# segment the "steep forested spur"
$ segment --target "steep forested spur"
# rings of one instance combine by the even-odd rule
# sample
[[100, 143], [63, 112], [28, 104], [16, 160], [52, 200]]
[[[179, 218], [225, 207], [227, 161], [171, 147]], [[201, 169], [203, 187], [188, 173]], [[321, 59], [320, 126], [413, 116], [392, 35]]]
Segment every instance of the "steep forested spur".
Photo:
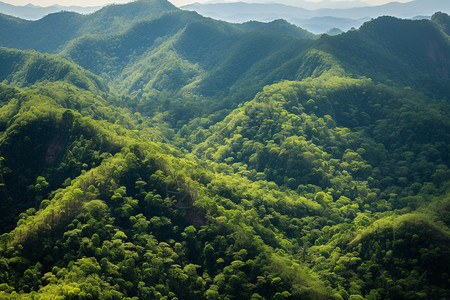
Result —
[[[367, 23], [360, 29], [334, 37], [314, 37], [281, 21], [270, 23], [227, 24], [173, 8], [166, 1], [142, 0], [125, 5], [111, 6], [84, 18], [96, 25], [105, 20], [118, 26], [109, 32], [93, 31], [85, 24], [77, 35], [53, 47], [52, 54], [36, 53], [28, 37], [16, 47], [34, 51], [0, 48], [0, 274], [0, 298], [13, 299], [449, 299], [450, 231], [450, 157], [449, 56], [448, 15], [439, 12], [429, 21], [409, 21], [383, 17]], [[1, 16], [1, 21], [15, 30], [27, 22]], [[32, 24], [38, 25], [64, 16], [56, 14]], [[6, 36], [0, 36], [1, 46], [7, 46]], [[130, 17], [138, 10], [142, 13], [135, 20]]]

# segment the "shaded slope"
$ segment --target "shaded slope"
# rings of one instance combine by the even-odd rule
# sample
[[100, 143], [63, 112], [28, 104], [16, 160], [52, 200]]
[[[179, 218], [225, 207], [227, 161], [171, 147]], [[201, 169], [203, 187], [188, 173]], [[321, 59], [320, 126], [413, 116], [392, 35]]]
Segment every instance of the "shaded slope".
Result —
[[[2, 186], [1, 197], [2, 231], [10, 228], [19, 214], [29, 208], [37, 209], [40, 202], [49, 192], [62, 186], [65, 180], [78, 176], [83, 169], [99, 163], [104, 157], [100, 157], [102, 153], [113, 153], [119, 150], [117, 144], [106, 141], [101, 141], [101, 132], [95, 132], [92, 123], [69, 110], [76, 108], [84, 114], [89, 111], [91, 116], [99, 118], [106, 111], [106, 101], [101, 100], [91, 93], [65, 83], [48, 84], [34, 91], [23, 91], [2, 85], [1, 90], [4, 102], [1, 109], [1, 116], [0, 151], [2, 158]], [[96, 155], [92, 155], [94, 151], [98, 151]], [[86, 147], [91, 148], [88, 153]]]

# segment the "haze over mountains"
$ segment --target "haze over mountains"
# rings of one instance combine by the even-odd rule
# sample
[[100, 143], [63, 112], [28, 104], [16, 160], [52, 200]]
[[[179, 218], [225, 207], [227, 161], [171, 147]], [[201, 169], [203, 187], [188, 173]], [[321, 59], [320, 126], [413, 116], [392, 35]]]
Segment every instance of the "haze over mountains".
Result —
[[355, 0], [343, 1], [334, 1], [328, 0], [318, 1], [312, 2], [314, 1], [298, 0], [281, 0], [277, 1], [265, 0], [259, 0], [241, 1], [237, 0], [231, 1], [222, 1], [204, 1], [203, 4], [210, 3], [208, 4], [219, 3], [232, 3], [243, 2], [254, 3], [267, 4], [276, 3], [283, 4], [289, 6], [299, 7], [311, 10], [326, 8], [336, 9], [370, 6], [367, 2]]
[[0, 232], [0, 298], [35, 299], [369, 299], [449, 299], [450, 228], [450, 15], [433, 11], [430, 19], [406, 20], [384, 15], [367, 21], [359, 28], [335, 36], [315, 35], [284, 20], [236, 24], [210, 18], [178, 8], [164, 0], [141, 0], [123, 5], [111, 5], [87, 15], [70, 12], [53, 13], [35, 22], [0, 14]]
[[88, 14], [94, 12], [102, 7], [95, 7], [69, 6], [65, 6], [55, 5], [44, 7], [38, 6], [31, 4], [24, 6], [19, 6], [6, 3], [0, 2], [0, 13], [1, 13], [29, 20], [36, 20], [40, 19], [48, 14], [63, 11], [71, 11], [84, 14]]
[[[436, 11], [450, 13], [450, 3], [445, 0], [415, 0], [404, 3], [394, 2], [382, 5], [371, 6], [363, 1], [322, 1], [318, 2], [281, 0], [277, 1], [262, 1], [212, 1], [204, 3], [196, 3], [182, 6], [183, 9], [195, 11], [202, 15], [231, 22], [261, 21], [268, 22], [278, 19], [283, 19], [300, 27], [317, 34], [326, 32], [334, 28], [346, 31], [352, 28], [357, 28], [366, 21], [379, 16], [388, 15], [403, 18], [429, 18]], [[75, 6], [67, 7], [56, 5], [45, 7], [41, 7], [30, 4], [25, 6], [16, 6], [0, 2], [0, 12], [25, 19], [37, 20], [51, 13], [62, 11], [71, 11], [86, 14], [92, 13], [102, 7], [85, 7]]]
[[337, 9], [325, 8], [308, 8], [300, 3], [297, 5], [288, 5], [280, 3], [248, 3], [244, 2], [212, 3], [198, 3], [187, 5], [181, 8], [196, 11], [202, 15], [231, 22], [244, 22], [252, 20], [267, 22], [277, 19], [284, 19], [289, 22], [315, 33], [322, 33], [333, 28], [337, 28], [346, 31], [353, 27], [357, 28], [364, 22], [373, 18], [386, 15], [410, 19], [418, 16], [423, 17], [430, 17], [434, 12], [439, 11], [450, 13], [450, 2], [445, 0], [415, 0], [405, 3], [394, 2], [382, 5], [374, 6], [363, 6], [358, 4], [354, 7], [343, 8], [342, 6]]

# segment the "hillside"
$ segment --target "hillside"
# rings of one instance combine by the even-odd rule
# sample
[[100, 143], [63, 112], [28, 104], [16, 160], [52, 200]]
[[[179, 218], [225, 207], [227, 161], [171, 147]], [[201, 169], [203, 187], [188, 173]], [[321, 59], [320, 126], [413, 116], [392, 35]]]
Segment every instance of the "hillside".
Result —
[[[33, 22], [2, 15], [0, 40], [6, 41], [10, 32], [22, 32], [14, 42], [20, 50], [0, 47], [0, 299], [450, 299], [448, 268], [450, 264], [450, 78], [449, 15], [437, 12], [430, 20], [403, 20], [385, 16], [365, 23], [360, 29], [333, 36], [315, 36], [283, 20], [232, 24], [174, 8], [166, 1], [142, 0], [123, 5], [111, 5], [87, 17], [71, 13], [57, 13]], [[51, 28], [67, 16], [67, 27]], [[59, 29], [63, 35], [47, 36]], [[49, 31], [43, 31], [42, 22], [47, 22]], [[54, 54], [40, 53], [45, 47]]]

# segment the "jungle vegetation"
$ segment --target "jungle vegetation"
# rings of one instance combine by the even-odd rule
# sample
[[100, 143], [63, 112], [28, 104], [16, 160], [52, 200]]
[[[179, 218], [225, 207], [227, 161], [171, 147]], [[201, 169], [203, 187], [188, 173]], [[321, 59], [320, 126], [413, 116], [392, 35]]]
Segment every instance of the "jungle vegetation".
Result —
[[386, 16], [365, 23], [360, 29], [334, 36], [316, 36], [286, 22], [232, 24], [203, 17], [195, 13], [179, 10], [164, 0], [140, 0], [124, 5], [113, 5], [87, 16], [63, 12], [33, 22], [0, 15], [0, 48], [0, 299], [415, 299], [450, 299], [450, 104], [450, 16], [437, 12], [431, 20], [402, 20]]

